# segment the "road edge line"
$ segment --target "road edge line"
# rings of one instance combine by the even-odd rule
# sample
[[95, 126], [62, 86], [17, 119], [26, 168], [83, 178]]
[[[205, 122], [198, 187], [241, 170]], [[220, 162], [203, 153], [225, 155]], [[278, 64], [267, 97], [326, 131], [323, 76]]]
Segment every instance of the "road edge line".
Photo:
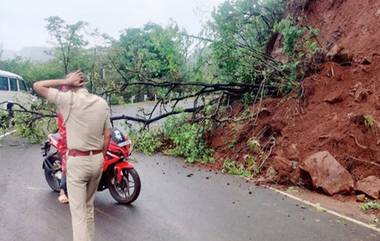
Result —
[[[324, 207], [322, 207], [324, 211], [328, 213], [336, 216], [356, 224], [367, 228], [377, 232], [380, 233], [380, 228], [375, 227], [363, 222], [353, 218], [347, 216], [343, 214], [341, 214], [337, 212]], [[281, 194], [285, 196], [305, 204], [311, 206], [315, 208], [321, 208], [321, 206], [311, 202], [295, 196], [293, 195], [273, 187], [267, 186], [263, 186], [273, 191]]]
[[0, 139], [1, 139], [16, 132], [16, 130], [12, 130], [12, 131], [6, 133], [2, 135], [0, 135]]

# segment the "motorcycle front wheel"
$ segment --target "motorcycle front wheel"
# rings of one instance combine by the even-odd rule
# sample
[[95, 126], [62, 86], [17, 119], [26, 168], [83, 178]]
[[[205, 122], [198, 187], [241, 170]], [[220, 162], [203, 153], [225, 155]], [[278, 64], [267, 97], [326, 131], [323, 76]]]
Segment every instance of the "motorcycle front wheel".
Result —
[[45, 178], [49, 186], [53, 191], [58, 192], [60, 191], [60, 185], [61, 179], [62, 178], [58, 177], [62, 175], [61, 171], [52, 171], [45, 169], [44, 170]]
[[59, 159], [57, 158], [53, 158], [52, 156], [52, 159], [49, 160], [45, 160], [49, 162], [50, 163], [45, 165], [48, 165], [44, 167], [44, 173], [46, 181], [51, 189], [56, 192], [59, 192], [60, 190], [60, 184], [62, 176], [61, 163]]
[[138, 197], [140, 193], [141, 187], [141, 182], [139, 176], [137, 172], [134, 168], [130, 169], [127, 169], [123, 170], [123, 175], [122, 180], [119, 184], [114, 176], [110, 178], [109, 179], [108, 187], [111, 195], [118, 203], [123, 204], [130, 204], [135, 201]]

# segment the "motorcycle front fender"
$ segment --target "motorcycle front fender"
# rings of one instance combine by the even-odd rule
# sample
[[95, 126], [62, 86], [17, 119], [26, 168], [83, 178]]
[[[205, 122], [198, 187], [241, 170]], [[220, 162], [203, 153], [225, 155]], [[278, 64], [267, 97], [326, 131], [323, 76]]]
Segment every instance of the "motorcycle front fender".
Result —
[[120, 182], [122, 181], [123, 171], [125, 169], [133, 169], [134, 167], [134, 165], [128, 162], [120, 162], [116, 164], [115, 165], [115, 170], [117, 181]]

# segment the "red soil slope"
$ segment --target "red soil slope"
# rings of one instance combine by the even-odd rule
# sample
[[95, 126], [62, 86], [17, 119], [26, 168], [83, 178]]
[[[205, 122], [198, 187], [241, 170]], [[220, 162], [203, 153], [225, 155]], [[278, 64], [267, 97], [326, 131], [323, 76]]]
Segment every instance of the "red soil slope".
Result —
[[[315, 0], [310, 2], [306, 15], [306, 23], [320, 30], [319, 42], [327, 52], [335, 45], [353, 58], [352, 64], [343, 66], [333, 62], [327, 62], [323, 64], [321, 72], [308, 78], [303, 81], [305, 96], [302, 100], [295, 95], [281, 99], [266, 99], [261, 106], [251, 106], [251, 112], [260, 112], [259, 117], [240, 123], [236, 122], [223, 124], [212, 133], [209, 140], [212, 147], [216, 150], [215, 156], [219, 168], [225, 158], [244, 162], [244, 156], [251, 154], [247, 144], [248, 138], [260, 136], [260, 143], [264, 145], [270, 135], [276, 136], [275, 145], [271, 151], [271, 155], [264, 166], [267, 170], [271, 165], [277, 172], [277, 176], [271, 181], [298, 183], [302, 180], [298, 166], [304, 161], [306, 157], [318, 151], [327, 150], [351, 173], [355, 181], [359, 180], [370, 175], [380, 176], [380, 0]], [[231, 116], [238, 116], [242, 109], [240, 105], [235, 105]]]

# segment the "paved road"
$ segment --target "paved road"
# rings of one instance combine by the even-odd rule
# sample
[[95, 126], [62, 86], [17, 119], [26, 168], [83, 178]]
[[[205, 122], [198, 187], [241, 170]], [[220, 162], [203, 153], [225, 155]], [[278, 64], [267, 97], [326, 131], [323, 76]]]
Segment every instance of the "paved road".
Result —
[[[135, 117], [137, 116], [143, 118], [142, 109], [146, 113], [150, 113], [153, 109], [155, 102], [149, 101], [151, 102], [142, 102], [131, 104], [119, 106], [112, 106], [112, 116], [122, 115], [122, 114]], [[192, 97], [190, 100], [186, 100], [179, 102], [176, 108], [186, 108], [193, 107], [194, 101]], [[152, 118], [160, 115], [166, 113], [164, 109], [158, 106], [152, 114]], [[162, 124], [166, 119], [161, 119], [158, 121], [154, 122], [149, 126], [154, 128]], [[138, 128], [142, 126], [141, 124], [134, 122], [129, 121], [128, 124], [132, 124], [133, 128]], [[165, 107], [167, 111], [172, 111], [172, 103], [170, 103]], [[122, 121], [115, 123], [120, 128]], [[204, 104], [199, 101], [198, 105]]]
[[[181, 160], [160, 155], [150, 157], [135, 153], [136, 167], [142, 178], [142, 192], [138, 200], [131, 206], [117, 205], [107, 191], [96, 193], [96, 223], [97, 241], [231, 241], [302, 241], [339, 241], [380, 240], [379, 234], [365, 228], [340, 219], [327, 213], [319, 212], [271, 191], [246, 182], [242, 179], [192, 167], [185, 166]], [[0, 236], [0, 241], [71, 241], [71, 226], [68, 206], [57, 203], [57, 194], [49, 190], [43, 176], [39, 146], [20, 142], [8, 136], [0, 144]]]

